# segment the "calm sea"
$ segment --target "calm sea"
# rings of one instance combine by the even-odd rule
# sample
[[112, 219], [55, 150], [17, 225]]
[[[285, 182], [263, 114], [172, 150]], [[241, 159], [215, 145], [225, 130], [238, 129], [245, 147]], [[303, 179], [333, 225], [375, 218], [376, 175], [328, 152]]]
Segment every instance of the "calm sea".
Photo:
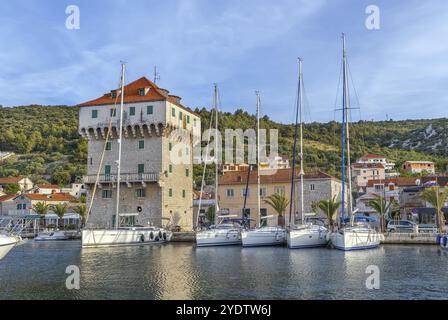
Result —
[[[81, 249], [79, 241], [55, 242], [35, 242], [30, 240], [12, 250], [0, 263], [0, 299], [448, 299], [448, 254], [434, 246], [404, 246], [385, 245], [378, 249], [346, 253], [330, 249], [289, 250], [282, 247], [251, 248], [229, 247], [196, 248], [191, 244], [179, 244], [91, 249]], [[80, 269], [80, 290], [70, 290], [66, 289], [66, 267], [74, 264]], [[366, 268], [370, 265], [378, 266], [380, 273], [380, 290], [370, 290], [366, 288]]]

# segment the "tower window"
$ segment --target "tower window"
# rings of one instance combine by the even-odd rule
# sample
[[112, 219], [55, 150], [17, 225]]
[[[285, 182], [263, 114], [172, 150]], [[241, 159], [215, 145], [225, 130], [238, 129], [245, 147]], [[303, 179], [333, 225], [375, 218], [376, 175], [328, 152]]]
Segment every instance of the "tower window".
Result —
[[107, 199], [108, 199], [112, 198], [112, 190], [102, 190], [102, 198]]
[[106, 143], [106, 151], [110, 151], [111, 149], [111, 142], [110, 141]]
[[116, 115], [116, 108], [112, 108], [111, 110], [110, 108], [110, 115], [111, 117], [115, 117]]
[[169, 168], [169, 173], [172, 173], [172, 166], [170, 163]]
[[92, 110], [91, 116], [93, 117], [91, 118], [97, 118], [98, 116], [98, 110]]
[[145, 189], [141, 188], [137, 189], [135, 191], [135, 196], [138, 198], [144, 198], [146, 196]]
[[189, 177], [189, 169], [186, 169], [186, 177]]
[[182, 190], [182, 197], [185, 198], [186, 196], [186, 191], [184, 190]]
[[147, 108], [147, 114], [153, 114], [153, 106], [152, 105], [148, 105]]
[[174, 106], [172, 109], [172, 117], [175, 117], [176, 116], [176, 112]]
[[170, 187], [169, 192], [169, 197], [172, 197], [172, 190]]
[[130, 107], [129, 112], [129, 114], [130, 116], [134, 116], [135, 114], [135, 107]]
[[138, 143], [138, 149], [144, 149], [144, 140], [139, 140]]

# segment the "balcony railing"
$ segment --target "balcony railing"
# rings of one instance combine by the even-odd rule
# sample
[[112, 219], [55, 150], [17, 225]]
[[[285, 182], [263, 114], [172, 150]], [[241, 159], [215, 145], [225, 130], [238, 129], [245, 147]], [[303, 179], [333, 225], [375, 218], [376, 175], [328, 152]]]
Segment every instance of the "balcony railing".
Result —
[[[141, 182], [158, 182], [159, 178], [159, 173], [150, 172], [148, 173], [127, 173], [121, 174], [120, 182], [124, 183]], [[117, 174], [100, 174], [98, 183], [117, 183]], [[97, 178], [97, 175], [87, 175], [83, 177], [83, 182], [87, 184], [94, 184]]]

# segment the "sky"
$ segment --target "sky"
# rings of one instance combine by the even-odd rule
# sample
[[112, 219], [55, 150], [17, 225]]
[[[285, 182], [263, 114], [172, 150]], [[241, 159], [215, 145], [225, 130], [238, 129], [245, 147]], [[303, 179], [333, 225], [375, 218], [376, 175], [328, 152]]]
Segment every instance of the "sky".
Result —
[[[421, 1], [357, 0], [171, 0], [164, 1], [142, 0], [57, 0], [16, 0], [3, 3], [0, 13], [0, 37], [3, 41], [0, 53], [0, 105], [11, 106], [35, 104], [52, 105], [74, 105], [99, 97], [119, 85], [120, 61], [127, 62], [127, 79], [131, 81], [143, 76], [153, 79], [153, 67], [157, 66], [160, 76], [157, 84], [182, 98], [182, 103], [191, 108], [212, 106], [213, 82], [218, 84], [221, 97], [221, 110], [232, 111], [240, 108], [255, 114], [256, 103], [255, 90], [261, 91], [262, 114], [282, 123], [293, 123], [297, 86], [297, 58], [302, 57], [306, 99], [306, 120], [325, 122], [341, 118], [334, 110], [340, 106], [341, 95], [337, 93], [342, 58], [341, 33], [346, 33], [348, 59], [352, 78], [350, 91], [353, 105], [360, 108], [352, 112], [355, 119], [369, 120], [435, 118], [448, 116], [448, 0]], [[66, 29], [66, 8], [70, 5], [78, 6], [80, 13], [80, 29]], [[369, 30], [364, 23], [369, 16], [366, 12], [367, 5], [376, 5], [380, 10], [379, 30]]]

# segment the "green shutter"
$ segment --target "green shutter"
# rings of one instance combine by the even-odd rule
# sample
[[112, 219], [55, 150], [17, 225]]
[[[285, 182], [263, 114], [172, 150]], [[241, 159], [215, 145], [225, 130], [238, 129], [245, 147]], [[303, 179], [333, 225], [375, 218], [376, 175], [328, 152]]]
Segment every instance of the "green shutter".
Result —
[[172, 190], [170, 187], [169, 192], [169, 197], [172, 197]]
[[97, 118], [98, 116], [98, 110], [92, 110], [92, 118]]
[[172, 111], [172, 117], [175, 117], [176, 115], [175, 109], [173, 106]]
[[172, 173], [172, 166], [170, 163], [169, 168], [169, 173]]
[[190, 116], [188, 115], [186, 117], [188, 125], [190, 122]]
[[189, 177], [189, 169], [186, 169], [186, 177]]
[[144, 164], [138, 164], [138, 173], [140, 174], [144, 173]]
[[144, 149], [144, 140], [139, 140], [138, 144], [138, 148], [140, 149]]
[[129, 112], [130, 116], [131, 116], [135, 115], [135, 107], [130, 107]]
[[169, 142], [169, 151], [173, 150], [172, 149], [172, 144], [173, 143]]
[[147, 114], [153, 114], [153, 106], [152, 105], [148, 105], [147, 108]]
[[111, 150], [111, 142], [107, 142], [106, 145], [106, 150], [109, 151]]

